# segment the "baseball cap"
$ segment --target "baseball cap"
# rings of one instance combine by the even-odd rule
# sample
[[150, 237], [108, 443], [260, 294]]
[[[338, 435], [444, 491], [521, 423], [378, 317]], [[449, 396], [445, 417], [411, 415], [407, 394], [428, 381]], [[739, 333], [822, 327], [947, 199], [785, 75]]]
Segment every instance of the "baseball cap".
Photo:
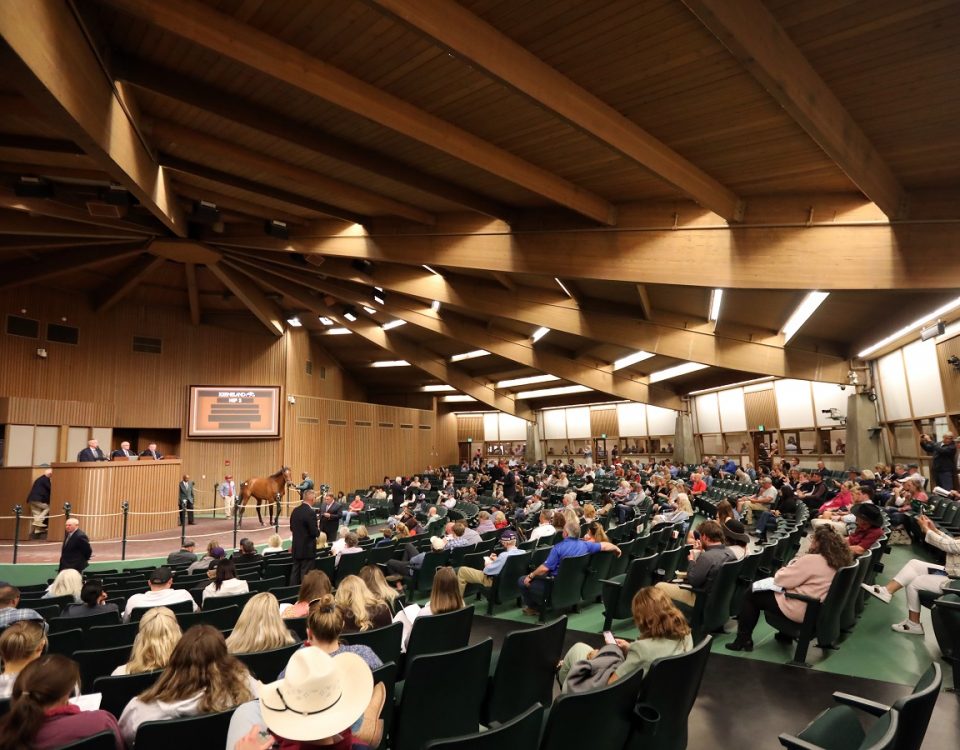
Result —
[[168, 567], [158, 567], [150, 574], [149, 581], [151, 583], [161, 584], [169, 581], [173, 578], [171, 571]]
[[210, 552], [210, 556], [215, 559], [219, 559], [225, 557], [225, 550], [221, 547], [214, 547]]
[[501, 541], [516, 541], [517, 535], [515, 531], [511, 529], [506, 529], [501, 533], [500, 538]]

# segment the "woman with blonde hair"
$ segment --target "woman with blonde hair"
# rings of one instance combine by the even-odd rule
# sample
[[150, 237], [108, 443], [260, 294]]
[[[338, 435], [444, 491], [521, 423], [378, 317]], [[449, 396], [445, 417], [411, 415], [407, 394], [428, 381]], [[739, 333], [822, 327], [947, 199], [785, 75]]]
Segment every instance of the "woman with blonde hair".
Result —
[[384, 600], [372, 592], [360, 577], [350, 574], [341, 581], [336, 591], [335, 600], [343, 615], [344, 620], [343, 631], [348, 634], [386, 626], [390, 624], [392, 620], [390, 611]]
[[318, 536], [316, 540], [316, 549], [319, 551], [323, 550], [327, 550], [328, 546], [328, 538], [325, 532], [321, 531]]
[[3, 672], [0, 676], [0, 699], [10, 698], [17, 675], [29, 664], [41, 656], [47, 643], [42, 622], [24, 620], [12, 624], [0, 633], [0, 657], [3, 663]]
[[143, 673], [165, 668], [176, 645], [183, 634], [173, 611], [166, 607], [154, 607], [147, 610], [141, 619], [128, 662], [113, 670], [112, 675], [129, 675]]
[[600, 523], [596, 521], [593, 521], [589, 523], [588, 522], [586, 531], [583, 537], [584, 541], [597, 542], [597, 543], [610, 541], [608, 536]]
[[409, 530], [405, 523], [399, 521], [394, 528], [394, 537], [398, 539], [408, 538], [410, 534]]
[[244, 607], [230, 635], [226, 640], [227, 650], [232, 654], [266, 651], [294, 643], [298, 640], [285, 626], [279, 612], [279, 606], [276, 596], [269, 592], [260, 592], [251, 598]]
[[662, 591], [653, 587], [645, 587], [636, 592], [632, 602], [632, 616], [638, 631], [638, 638], [631, 643], [621, 639], [595, 650], [585, 643], [576, 643], [568, 651], [561, 665], [559, 675], [563, 692], [577, 692], [611, 683], [639, 669], [647, 670], [656, 659], [689, 652], [694, 646], [689, 624], [671, 599]]
[[236, 657], [228, 653], [223, 635], [210, 625], [194, 625], [185, 632], [173, 651], [168, 665], [152, 687], [131, 700], [124, 709], [119, 721], [121, 733], [128, 746], [132, 748], [139, 726], [144, 722], [194, 716], [225, 711], [258, 697], [260, 684]]
[[80, 595], [83, 585], [83, 579], [81, 573], [74, 569], [65, 569], [60, 571], [42, 596], [43, 599], [69, 595], [73, 597], [73, 603], [81, 603]]
[[583, 520], [588, 523], [595, 521], [597, 516], [597, 511], [595, 506], [591, 503], [586, 503], [583, 508]]
[[365, 565], [358, 574], [373, 594], [383, 600], [390, 610], [392, 615], [396, 613], [397, 605], [399, 598], [399, 592], [388, 584], [382, 571], [377, 565]]
[[495, 529], [499, 530], [507, 527], [509, 524], [504, 513], [498, 510], [493, 515], [493, 520]]
[[369, 532], [366, 526], [360, 523], [357, 527], [354, 533], [356, 534], [359, 540], [364, 540], [370, 538]]
[[280, 535], [275, 533], [269, 537], [267, 546], [262, 550], [261, 554], [263, 555], [282, 552], [284, 551]]
[[282, 618], [298, 618], [307, 616], [310, 602], [332, 592], [332, 586], [328, 576], [321, 570], [312, 570], [306, 574], [301, 582], [296, 603], [280, 605], [279, 610]]

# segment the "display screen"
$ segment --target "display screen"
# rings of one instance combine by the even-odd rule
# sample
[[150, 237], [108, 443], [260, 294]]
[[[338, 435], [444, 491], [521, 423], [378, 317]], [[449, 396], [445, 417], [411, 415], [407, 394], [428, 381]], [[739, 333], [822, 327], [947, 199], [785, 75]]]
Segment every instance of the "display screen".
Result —
[[280, 388], [272, 386], [247, 387], [239, 386], [190, 386], [188, 437], [194, 438], [218, 438], [279, 437], [279, 410]]

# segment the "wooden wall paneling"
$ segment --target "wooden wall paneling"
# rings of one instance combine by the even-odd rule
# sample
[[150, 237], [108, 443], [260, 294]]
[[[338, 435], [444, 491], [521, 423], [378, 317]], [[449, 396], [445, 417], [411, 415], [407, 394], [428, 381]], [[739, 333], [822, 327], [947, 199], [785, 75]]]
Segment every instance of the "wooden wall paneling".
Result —
[[[248, 440], [225, 440], [203, 439], [203, 440], [182, 440], [180, 457], [182, 464], [182, 473], [189, 474], [195, 483], [196, 491], [195, 508], [206, 510], [217, 506], [222, 511], [215, 494], [215, 485], [221, 481], [227, 473], [232, 474], [237, 484], [251, 477], [268, 475], [278, 470], [283, 462], [282, 444], [280, 439]], [[178, 475], [173, 484], [180, 480]], [[176, 499], [172, 507], [176, 507]]]
[[437, 428], [434, 435], [434, 442], [436, 453], [436, 460], [433, 465], [447, 466], [459, 463], [458, 438], [458, 422], [457, 415], [453, 413], [437, 414], [436, 419]]
[[44, 469], [31, 467], [0, 467], [0, 486], [3, 490], [5, 500], [0, 508], [0, 539], [7, 541], [14, 539], [15, 522], [13, 509], [15, 505], [20, 504], [23, 510], [20, 531], [20, 540], [29, 539], [32, 515], [26, 500], [34, 480], [43, 473]]
[[470, 438], [473, 442], [482, 443], [484, 439], [484, 424], [482, 415], [471, 415], [461, 414], [456, 416], [458, 421], [457, 442], [465, 442]]
[[619, 437], [619, 427], [617, 415], [617, 410], [614, 405], [608, 408], [598, 409], [591, 409], [590, 414], [591, 432], [592, 436], [597, 437], [605, 434], [609, 437]]
[[760, 424], [764, 426], [765, 431], [770, 431], [779, 427], [776, 408], [775, 392], [772, 387], [764, 390], [748, 391], [744, 393], [744, 403], [747, 420], [747, 426], [749, 430], [757, 430]]
[[956, 369], [946, 361], [952, 356], [960, 356], [960, 335], [937, 343], [937, 359], [943, 391], [945, 408], [948, 413], [955, 413], [960, 412], [960, 370]]

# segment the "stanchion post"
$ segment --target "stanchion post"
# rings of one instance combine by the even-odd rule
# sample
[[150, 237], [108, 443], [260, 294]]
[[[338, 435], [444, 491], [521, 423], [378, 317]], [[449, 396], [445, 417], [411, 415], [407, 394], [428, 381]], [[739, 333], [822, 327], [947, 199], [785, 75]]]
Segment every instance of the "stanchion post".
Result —
[[17, 504], [14, 508], [15, 518], [14, 536], [13, 545], [13, 555], [12, 560], [13, 564], [17, 564], [18, 558], [19, 539], [20, 531], [22, 510], [23, 510], [21, 505]]
[[126, 557], [127, 534], [128, 530], [128, 524], [129, 502], [125, 500], [121, 503], [122, 513], [123, 515], [122, 520], [121, 553], [121, 560], [125, 561]]
[[235, 505], [233, 509], [233, 549], [236, 550], [237, 548], [238, 534], [238, 522], [239, 518], [238, 507]]
[[72, 509], [71, 503], [65, 501], [64, 506], [64, 514], [65, 520], [64, 518], [65, 523], [70, 518]]
[[187, 501], [184, 499], [180, 501], [181, 508], [180, 512], [181, 530], [181, 548], [186, 539], [187, 508]]

